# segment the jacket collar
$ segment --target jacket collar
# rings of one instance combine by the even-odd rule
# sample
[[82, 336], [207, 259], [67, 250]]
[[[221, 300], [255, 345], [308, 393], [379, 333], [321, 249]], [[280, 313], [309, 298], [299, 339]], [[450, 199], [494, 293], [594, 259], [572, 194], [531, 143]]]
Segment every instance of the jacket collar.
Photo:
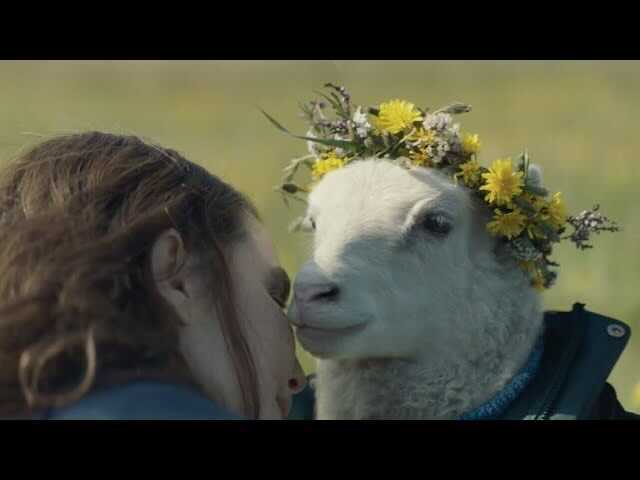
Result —
[[525, 419], [529, 420], [550, 419], [585, 419], [589, 417], [596, 401], [606, 383], [608, 377], [629, 340], [630, 330], [628, 326], [621, 322], [586, 310], [584, 304], [576, 303], [570, 312], [548, 311], [545, 315], [545, 350], [539, 372], [522, 394], [507, 410], [500, 419]]

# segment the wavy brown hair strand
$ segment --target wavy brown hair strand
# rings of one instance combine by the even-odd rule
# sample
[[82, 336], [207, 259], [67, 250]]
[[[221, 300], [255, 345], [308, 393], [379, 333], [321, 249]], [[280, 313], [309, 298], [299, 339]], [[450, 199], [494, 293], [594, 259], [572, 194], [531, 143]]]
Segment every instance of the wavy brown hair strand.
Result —
[[129, 379], [153, 376], [195, 383], [179, 350], [179, 321], [176, 313], [162, 300], [151, 279], [149, 253], [155, 239], [168, 228], [176, 228], [184, 238], [186, 249], [203, 254], [209, 263], [223, 334], [235, 367], [247, 414], [257, 417], [259, 410], [256, 373], [251, 352], [232, 302], [233, 294], [226, 252], [229, 247], [246, 235], [244, 217], [258, 214], [248, 200], [229, 185], [172, 150], [149, 144], [136, 137], [92, 132], [51, 138], [14, 160], [0, 172], [0, 415], [5, 416], [69, 404], [93, 389]]

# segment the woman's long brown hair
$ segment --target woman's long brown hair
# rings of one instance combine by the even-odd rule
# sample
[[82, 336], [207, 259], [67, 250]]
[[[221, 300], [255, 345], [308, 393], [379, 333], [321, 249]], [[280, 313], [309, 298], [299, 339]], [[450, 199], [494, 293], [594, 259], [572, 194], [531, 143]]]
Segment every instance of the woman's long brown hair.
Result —
[[243, 216], [257, 214], [246, 198], [229, 185], [172, 150], [149, 144], [136, 137], [91, 132], [52, 138], [36, 146], [0, 171], [0, 416], [6, 417], [34, 410], [67, 405], [116, 377], [123, 381], [153, 373], [194, 382], [178, 347], [179, 319], [157, 292], [150, 276], [149, 253], [154, 240], [167, 228], [176, 228], [184, 238], [187, 249], [208, 254], [223, 332], [244, 398], [246, 415], [256, 417], [259, 410], [256, 374], [251, 354], [233, 306], [230, 276], [224, 251], [245, 235]]

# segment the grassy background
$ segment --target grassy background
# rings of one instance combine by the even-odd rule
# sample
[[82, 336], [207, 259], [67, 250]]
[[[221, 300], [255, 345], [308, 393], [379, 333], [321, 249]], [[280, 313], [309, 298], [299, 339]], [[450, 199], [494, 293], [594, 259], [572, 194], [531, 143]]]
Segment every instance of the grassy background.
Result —
[[[624, 321], [640, 332], [640, 301], [637, 294], [640, 258], [636, 253], [640, 235], [640, 216], [636, 211], [640, 170], [637, 158], [640, 150], [637, 116], [640, 111], [640, 62], [372, 62], [318, 61], [296, 62], [0, 62], [0, 158], [8, 159], [43, 135], [90, 129], [137, 134], [178, 150], [240, 188], [256, 202], [273, 236], [283, 265], [293, 277], [309, 250], [300, 238], [287, 233], [287, 225], [299, 212], [297, 207], [287, 210], [272, 188], [279, 180], [280, 170], [289, 159], [305, 152], [305, 144], [276, 131], [261, 115], [256, 106], [263, 107], [295, 132], [304, 132], [305, 124], [298, 118], [297, 101], [313, 98], [312, 91], [328, 81], [345, 85], [359, 104], [375, 104], [395, 96], [426, 106], [439, 107], [456, 100], [474, 105], [473, 113], [461, 117], [464, 130], [479, 133], [484, 146], [480, 157], [485, 164], [499, 156], [518, 154], [526, 146], [535, 162], [542, 165], [549, 189], [562, 191], [572, 213], [601, 202], [603, 211], [624, 226], [624, 232], [597, 237], [594, 251], [580, 252], [570, 245], [557, 248], [554, 257], [562, 266], [558, 284], [544, 295], [546, 307], [567, 310], [576, 300], [587, 304], [588, 308]], [[640, 333], [636, 333], [610, 378], [626, 407], [640, 412]], [[311, 358], [301, 351], [300, 356], [307, 370], [314, 369]]]

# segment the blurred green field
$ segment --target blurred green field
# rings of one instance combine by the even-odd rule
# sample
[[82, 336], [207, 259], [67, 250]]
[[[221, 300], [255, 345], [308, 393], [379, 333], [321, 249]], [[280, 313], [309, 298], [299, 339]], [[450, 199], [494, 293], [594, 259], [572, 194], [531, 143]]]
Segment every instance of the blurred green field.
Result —
[[[287, 210], [274, 190], [286, 161], [305, 152], [305, 144], [276, 131], [259, 112], [258, 106], [271, 113], [293, 131], [303, 133], [306, 126], [298, 116], [297, 101], [311, 99], [314, 91], [329, 81], [347, 86], [357, 103], [374, 104], [397, 96], [424, 106], [440, 107], [455, 100], [473, 104], [473, 112], [462, 117], [463, 130], [479, 133], [483, 144], [480, 158], [485, 164], [500, 156], [513, 155], [527, 148], [533, 161], [542, 165], [547, 185], [553, 190], [562, 191], [572, 213], [600, 202], [603, 211], [622, 225], [624, 232], [597, 237], [593, 251], [580, 252], [570, 245], [557, 248], [555, 258], [561, 265], [559, 283], [544, 296], [547, 308], [568, 310], [576, 300], [587, 304], [587, 308], [622, 320], [637, 331], [610, 378], [626, 407], [640, 412], [640, 300], [638, 296], [640, 261], [636, 248], [640, 239], [640, 215], [633, 211], [640, 189], [640, 140], [638, 116], [640, 112], [640, 62], [425, 62], [267, 61], [241, 62], [0, 62], [0, 158], [8, 159], [43, 135], [95, 129], [139, 135], [176, 149], [231, 182], [255, 200], [274, 238], [282, 263], [292, 277], [310, 250], [303, 237], [287, 233], [287, 225], [300, 211], [298, 206]], [[300, 356], [307, 370], [313, 370], [312, 359], [300, 350]]]

